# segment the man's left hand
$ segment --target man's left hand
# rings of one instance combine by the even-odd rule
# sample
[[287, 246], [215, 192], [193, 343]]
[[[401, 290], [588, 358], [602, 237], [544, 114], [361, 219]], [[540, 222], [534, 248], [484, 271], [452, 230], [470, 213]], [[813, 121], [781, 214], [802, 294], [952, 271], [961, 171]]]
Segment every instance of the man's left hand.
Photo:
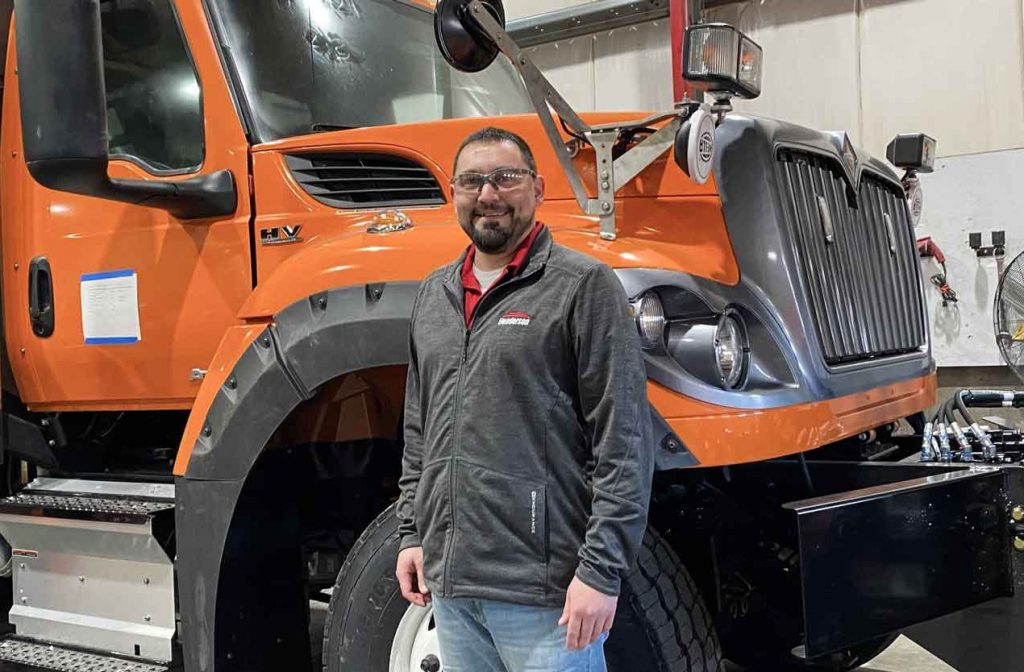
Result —
[[614, 618], [618, 597], [606, 595], [582, 582], [579, 578], [574, 577], [567, 591], [565, 606], [558, 625], [567, 625], [566, 648], [570, 650], [581, 650], [593, 643], [602, 634], [610, 631]]

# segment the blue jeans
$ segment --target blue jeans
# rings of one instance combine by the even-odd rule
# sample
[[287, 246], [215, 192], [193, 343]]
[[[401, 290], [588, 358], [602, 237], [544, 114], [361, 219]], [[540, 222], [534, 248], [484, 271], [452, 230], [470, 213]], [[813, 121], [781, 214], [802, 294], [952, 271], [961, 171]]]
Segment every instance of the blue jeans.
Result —
[[566, 627], [557, 625], [563, 609], [522, 605], [487, 600], [454, 598], [440, 599], [434, 596], [432, 602], [444, 672], [606, 672], [603, 646], [608, 634], [603, 634], [595, 643], [580, 651], [566, 650]]

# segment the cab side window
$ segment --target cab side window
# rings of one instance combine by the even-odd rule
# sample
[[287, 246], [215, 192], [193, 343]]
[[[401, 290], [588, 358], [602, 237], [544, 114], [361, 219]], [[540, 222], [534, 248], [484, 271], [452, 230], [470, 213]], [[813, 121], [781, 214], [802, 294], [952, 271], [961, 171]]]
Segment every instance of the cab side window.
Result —
[[101, 0], [101, 13], [110, 156], [138, 160], [153, 172], [183, 171], [200, 166], [204, 155], [203, 118], [199, 83], [183, 36], [169, 0]]

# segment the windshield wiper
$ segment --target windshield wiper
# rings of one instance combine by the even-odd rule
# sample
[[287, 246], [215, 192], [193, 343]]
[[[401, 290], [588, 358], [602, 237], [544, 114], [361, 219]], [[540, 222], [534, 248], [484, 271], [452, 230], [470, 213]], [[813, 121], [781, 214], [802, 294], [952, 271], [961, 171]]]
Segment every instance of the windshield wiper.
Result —
[[355, 126], [343, 125], [317, 122], [312, 124], [311, 127], [312, 131], [317, 132], [323, 132], [345, 130], [350, 130], [358, 127]]

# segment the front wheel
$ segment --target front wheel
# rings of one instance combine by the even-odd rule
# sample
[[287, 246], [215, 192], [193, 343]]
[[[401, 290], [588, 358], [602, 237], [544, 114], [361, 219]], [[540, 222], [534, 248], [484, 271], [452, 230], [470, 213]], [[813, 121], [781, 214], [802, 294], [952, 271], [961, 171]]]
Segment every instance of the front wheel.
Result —
[[[323, 661], [325, 672], [443, 672], [431, 610], [409, 605], [401, 596], [395, 572], [399, 544], [397, 519], [392, 505], [368, 527], [350, 551], [333, 590], [325, 626]], [[721, 650], [707, 610], [689, 575], [667, 543], [652, 529], [647, 530], [635, 570], [624, 578], [615, 621], [605, 649], [609, 672], [718, 672], [721, 665]]]

